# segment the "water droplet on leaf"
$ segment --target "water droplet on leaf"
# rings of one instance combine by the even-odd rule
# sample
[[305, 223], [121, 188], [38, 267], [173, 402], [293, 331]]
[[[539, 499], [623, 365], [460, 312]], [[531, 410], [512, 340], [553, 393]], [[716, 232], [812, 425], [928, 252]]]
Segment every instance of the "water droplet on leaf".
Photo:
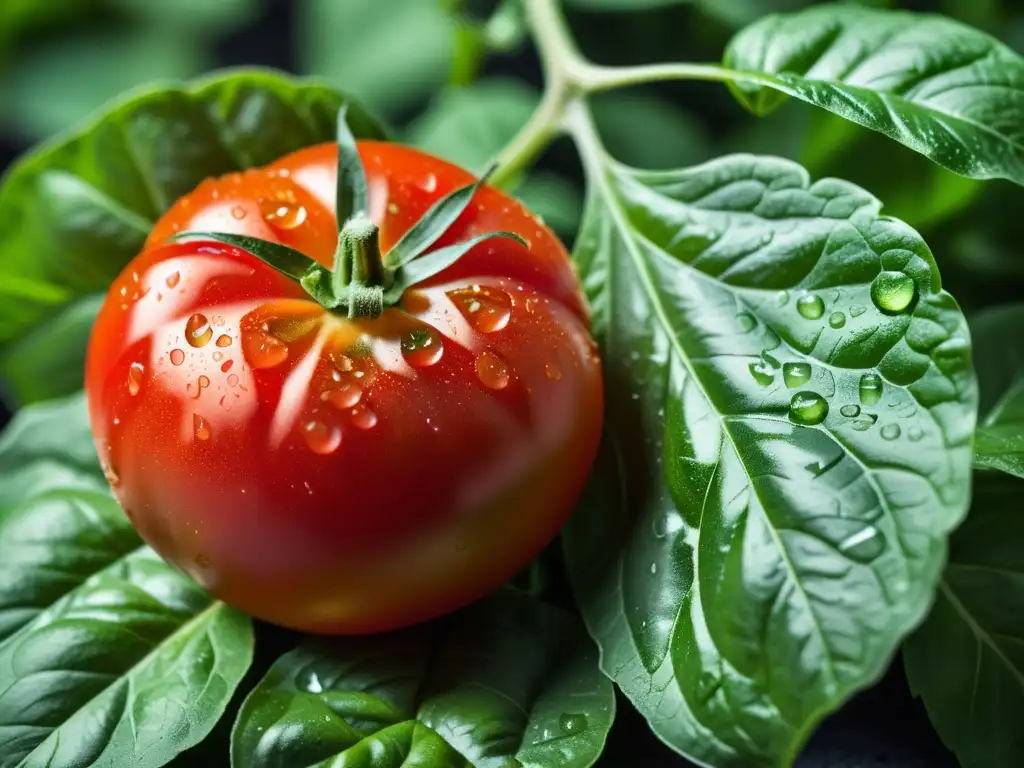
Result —
[[878, 309], [885, 313], [896, 314], [903, 312], [910, 306], [916, 296], [916, 287], [912, 278], [903, 272], [883, 271], [877, 275], [871, 285], [870, 291], [872, 300]]
[[844, 313], [836, 311], [831, 314], [828, 321], [831, 328], [835, 329], [839, 329], [844, 327], [846, 323], [846, 317]]
[[862, 404], [868, 406], [872, 406], [878, 403], [882, 396], [884, 385], [882, 379], [878, 374], [870, 373], [866, 373], [861, 376], [859, 383], [859, 396]]
[[577, 733], [586, 730], [588, 723], [585, 715], [576, 713], [563, 713], [559, 719], [559, 724], [562, 730], [568, 733]]
[[820, 395], [814, 392], [802, 391], [792, 396], [789, 412], [790, 420], [799, 425], [811, 426], [819, 424], [826, 418], [829, 408], [827, 401]]
[[801, 386], [810, 380], [812, 372], [811, 366], [803, 362], [787, 362], [782, 366], [783, 377], [787, 387], [794, 388]]
[[812, 320], [821, 318], [824, 312], [824, 303], [820, 296], [812, 294], [805, 294], [798, 299], [796, 304], [799, 314], [806, 319]]
[[842, 416], [849, 418], [854, 418], [860, 415], [861, 410], [860, 406], [853, 404], [848, 404], [841, 407], [840, 412]]
[[762, 386], [768, 386], [772, 384], [774, 380], [774, 370], [765, 360], [759, 360], [749, 365], [749, 369], [750, 373], [756, 382]]
[[894, 423], [890, 423], [883, 426], [881, 429], [880, 433], [883, 439], [891, 441], [899, 438], [901, 434], [901, 429], [899, 425]]

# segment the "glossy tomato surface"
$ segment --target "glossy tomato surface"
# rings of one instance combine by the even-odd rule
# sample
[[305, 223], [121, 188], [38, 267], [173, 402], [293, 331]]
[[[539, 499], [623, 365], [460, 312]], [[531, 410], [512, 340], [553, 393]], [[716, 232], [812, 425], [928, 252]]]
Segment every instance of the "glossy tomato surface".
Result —
[[[329, 267], [337, 240], [334, 214], [337, 148], [324, 144], [297, 152], [266, 168], [206, 181], [170, 209], [154, 228], [145, 249], [115, 281], [96, 322], [88, 351], [86, 388], [97, 449], [115, 493], [145, 541], [225, 602], [267, 621], [320, 633], [366, 633], [407, 625], [450, 611], [503, 584], [551, 541], [570, 513], [594, 459], [601, 430], [602, 392], [599, 361], [589, 336], [579, 287], [561, 242], [517, 201], [484, 186], [436, 248], [496, 230], [515, 231], [529, 246], [498, 237], [479, 244], [447, 270], [405, 293], [401, 304], [376, 319], [354, 321], [326, 311], [291, 280], [244, 251], [212, 241], [165, 242], [178, 231], [239, 233], [288, 244]], [[441, 196], [472, 181], [467, 172], [406, 147], [363, 141], [358, 145], [369, 183], [370, 212], [385, 251]]]

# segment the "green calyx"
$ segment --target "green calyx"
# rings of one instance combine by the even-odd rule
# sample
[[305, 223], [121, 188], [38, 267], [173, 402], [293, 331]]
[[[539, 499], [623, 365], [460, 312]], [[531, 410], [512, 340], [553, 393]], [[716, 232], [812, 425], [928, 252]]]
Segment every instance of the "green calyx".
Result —
[[338, 117], [338, 180], [336, 210], [338, 225], [338, 239], [333, 268], [328, 269], [295, 249], [253, 237], [215, 232], [185, 232], [173, 237], [171, 241], [205, 239], [219, 241], [242, 249], [296, 281], [323, 307], [351, 318], [376, 318], [387, 308], [396, 305], [408, 288], [441, 272], [478, 244], [494, 237], [510, 238], [526, 246], [522, 237], [510, 232], [494, 232], [436, 250], [430, 250], [466, 209], [476, 191], [485, 181], [488, 175], [441, 198], [418, 220], [386, 254], [381, 254], [378, 228], [369, 217], [366, 175], [353, 136], [346, 122], [346, 106], [341, 107]]

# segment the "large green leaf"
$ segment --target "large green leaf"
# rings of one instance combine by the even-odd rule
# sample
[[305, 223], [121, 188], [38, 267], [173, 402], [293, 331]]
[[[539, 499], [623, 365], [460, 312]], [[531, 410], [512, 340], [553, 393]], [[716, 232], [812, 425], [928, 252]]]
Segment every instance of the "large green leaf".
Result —
[[22, 409], [0, 438], [0, 767], [159, 767], [202, 740], [216, 724], [252, 659], [253, 638], [250, 618], [213, 601], [199, 586], [167, 565], [139, 541], [127, 518], [110, 495], [93, 450], [82, 396]]
[[999, 473], [979, 473], [969, 518], [951, 537], [949, 559], [934, 608], [925, 623], [905, 642], [903, 656], [911, 691], [922, 698], [932, 722], [944, 743], [955, 752], [963, 768], [1019, 768], [1024, 750], [1024, 586], [1024, 513], [1019, 502], [1024, 494], [1024, 481]]
[[995, 469], [1024, 478], [1024, 334], [1024, 305], [1016, 304], [987, 310], [973, 319], [971, 325], [977, 351], [981, 398], [981, 422], [975, 434], [975, 465], [980, 468]]
[[986, 34], [943, 17], [863, 8], [853, 5], [820, 5], [795, 14], [767, 16], [740, 32], [727, 47], [724, 63], [735, 70], [734, 90], [741, 102], [758, 115], [772, 111], [787, 95], [802, 99], [893, 138], [959, 174], [975, 178], [1006, 178], [1024, 185], [1024, 58]]
[[[0, 188], [0, 267], [5, 275], [0, 285], [0, 353], [81, 296], [104, 290], [142, 244], [156, 218], [180, 196], [192, 190], [203, 178], [270, 162], [288, 152], [332, 138], [341, 94], [321, 85], [293, 80], [270, 72], [253, 71], [222, 74], [186, 87], [159, 88], [128, 96], [85, 127], [47, 143], [12, 166]], [[18, 373], [18, 360], [4, 359], [10, 396], [24, 403], [49, 393], [46, 383]], [[60, 365], [62, 361], [81, 359], [81, 348], [60, 344], [31, 358], [33, 368]], [[355, 104], [347, 116], [357, 137], [380, 137], [383, 130]]]
[[372, 107], [391, 114], [408, 110], [410, 106], [444, 84], [451, 67], [455, 40], [456, 18], [445, 13], [440, 2], [418, 0], [298, 0], [297, 50], [302, 70], [328, 78], [339, 87], [353, 94]]
[[313, 639], [279, 659], [241, 707], [233, 736], [232, 765], [238, 768], [342, 768], [412, 768], [494, 768], [515, 766], [581, 768], [592, 765], [600, 754], [614, 715], [614, 689], [597, 668], [597, 653], [575, 618], [524, 594], [510, 590], [492, 596], [448, 618], [402, 632], [370, 638]]
[[900, 641], [925, 615], [941, 570], [947, 533], [960, 521], [969, 499], [972, 436], [977, 398], [966, 323], [953, 298], [943, 291], [931, 252], [917, 234], [903, 223], [880, 215], [880, 202], [855, 185], [833, 179], [811, 182], [802, 167], [782, 159], [739, 155], [673, 173], [640, 172], [611, 162], [588, 139], [580, 143], [593, 190], [575, 254], [595, 315], [595, 332], [602, 346], [608, 403], [604, 462], [566, 535], [568, 566], [587, 625], [602, 648], [602, 664], [665, 742], [697, 761], [722, 767], [788, 764], [821, 717], [883, 673]]

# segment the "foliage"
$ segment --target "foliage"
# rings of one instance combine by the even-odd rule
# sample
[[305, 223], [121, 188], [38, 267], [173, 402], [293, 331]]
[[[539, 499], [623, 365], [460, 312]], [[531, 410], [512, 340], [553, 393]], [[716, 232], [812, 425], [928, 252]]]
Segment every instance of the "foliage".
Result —
[[[179, 85], [141, 83], [196, 77], [214, 65], [218, 48], [275, 9], [260, 1], [154, 3], [138, 0], [0, 3], [0, 125], [11, 135], [46, 140], [8, 169], [0, 193], [0, 384], [16, 415], [0, 438], [0, 765], [226, 765], [265, 766], [590, 766], [599, 760], [614, 717], [613, 683], [670, 750], [710, 766], [791, 766], [821, 720], [880, 677], [901, 648], [907, 677], [942, 740], [964, 766], [1017, 766], [1024, 712], [1024, 529], [1017, 502], [1024, 482], [1024, 314], [1017, 217], [1024, 195], [1024, 14], [1012, 3], [699, 0], [301, 1], [289, 5], [297, 69], [320, 79], [238, 70]], [[513, 586], [440, 621], [384, 637], [324, 639], [283, 634], [216, 602], [140, 543], [97, 466], [80, 389], [87, 334], [104, 292], [169, 204], [205, 177], [262, 164], [296, 148], [331, 139], [342, 100], [359, 137], [397, 136], [478, 172], [498, 161], [492, 182], [514, 192], [573, 245], [606, 375], [606, 438], [590, 484], [560, 542], [533, 568], [529, 594]]]

